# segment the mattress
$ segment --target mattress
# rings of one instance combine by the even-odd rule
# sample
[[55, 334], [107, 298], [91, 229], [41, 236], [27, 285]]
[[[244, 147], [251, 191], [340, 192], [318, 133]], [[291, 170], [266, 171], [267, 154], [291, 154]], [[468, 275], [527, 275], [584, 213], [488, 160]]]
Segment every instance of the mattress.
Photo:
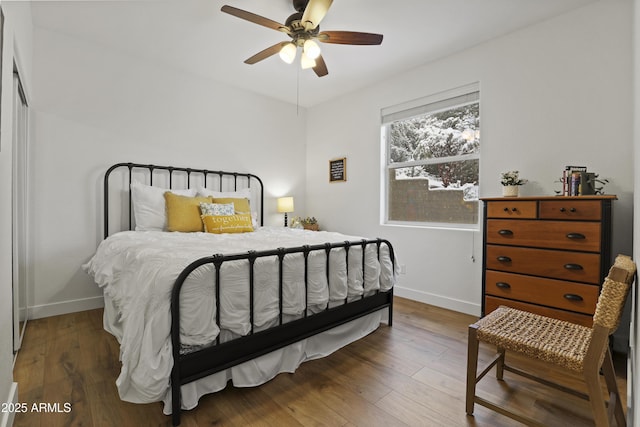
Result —
[[[102, 241], [94, 256], [83, 268], [105, 292], [105, 329], [114, 335], [120, 343], [121, 372], [116, 382], [122, 400], [136, 403], [165, 402], [165, 413], [171, 412], [169, 378], [173, 363], [170, 336], [170, 296], [175, 279], [184, 268], [196, 259], [215, 254], [231, 254], [333, 242], [358, 241], [363, 238], [330, 232], [317, 232], [276, 227], [259, 227], [255, 232], [236, 234], [182, 233], [126, 231], [115, 234]], [[304, 286], [304, 260], [301, 254], [286, 255], [283, 266], [283, 310], [284, 322], [303, 316], [305, 311], [314, 312], [378, 290], [390, 290], [395, 276], [388, 248], [383, 243], [380, 248], [380, 262], [375, 245], [370, 245], [365, 252], [364, 273], [361, 246], [352, 246], [346, 255], [344, 248], [332, 249], [328, 264], [325, 251], [311, 252], [308, 261], [308, 290]], [[220, 323], [216, 323], [215, 278], [212, 265], [208, 264], [195, 270], [185, 282], [181, 295], [181, 352], [212, 343], [218, 337], [223, 341], [250, 333], [248, 262], [244, 261], [223, 262], [220, 274]], [[200, 396], [222, 389], [230, 379], [237, 386], [253, 386], [262, 384], [281, 372], [293, 372], [303, 361], [324, 356], [376, 329], [385, 314], [378, 312], [198, 381], [182, 386], [182, 408], [189, 409], [195, 407]], [[279, 315], [277, 257], [257, 258], [254, 269], [255, 281], [253, 331], [260, 330], [277, 324]]]

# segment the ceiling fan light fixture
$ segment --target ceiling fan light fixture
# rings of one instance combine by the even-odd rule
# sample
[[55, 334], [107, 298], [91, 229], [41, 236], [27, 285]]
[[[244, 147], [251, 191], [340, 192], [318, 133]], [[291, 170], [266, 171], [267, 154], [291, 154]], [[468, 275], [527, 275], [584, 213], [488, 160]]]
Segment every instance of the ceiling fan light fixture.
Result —
[[316, 61], [308, 56], [304, 51], [301, 56], [301, 68], [303, 69], [307, 69], [312, 68], [316, 66]]
[[319, 46], [314, 40], [310, 39], [309, 39], [304, 42], [303, 48], [305, 55], [309, 58], [314, 60], [320, 55], [321, 51]]
[[297, 48], [295, 44], [291, 42], [284, 44], [279, 53], [280, 58], [286, 63], [289, 64], [293, 63], [295, 59], [297, 51]]
[[367, 33], [354, 31], [320, 31], [319, 23], [324, 19], [334, 0], [292, 0], [296, 12], [288, 17], [284, 24], [272, 20], [248, 11], [225, 5], [221, 7], [220, 11], [244, 20], [288, 35], [292, 40], [274, 44], [248, 58], [244, 62], [251, 65], [264, 60], [278, 53], [282, 60], [287, 64], [291, 64], [296, 60], [298, 47], [301, 51], [301, 67], [305, 69], [311, 68], [319, 78], [328, 75], [328, 70], [319, 46], [317, 42], [345, 45], [380, 45], [383, 38], [382, 34]]

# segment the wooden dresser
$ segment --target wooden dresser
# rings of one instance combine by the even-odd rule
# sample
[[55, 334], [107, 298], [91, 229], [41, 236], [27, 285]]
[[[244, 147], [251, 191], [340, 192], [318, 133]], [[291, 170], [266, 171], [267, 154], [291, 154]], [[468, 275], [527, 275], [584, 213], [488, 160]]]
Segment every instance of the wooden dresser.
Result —
[[616, 196], [551, 197], [483, 198], [484, 206], [483, 293], [482, 312], [484, 316], [500, 305], [504, 305], [588, 326], [592, 326], [592, 318], [602, 282], [608, 271], [611, 261], [611, 233], [612, 203]]

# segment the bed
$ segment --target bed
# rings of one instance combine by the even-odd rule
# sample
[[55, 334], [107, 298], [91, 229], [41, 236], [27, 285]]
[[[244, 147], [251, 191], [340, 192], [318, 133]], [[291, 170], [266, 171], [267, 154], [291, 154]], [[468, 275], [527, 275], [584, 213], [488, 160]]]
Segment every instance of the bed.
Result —
[[[107, 170], [104, 179], [104, 238], [93, 257], [83, 267], [103, 290], [105, 298], [104, 328], [119, 340], [122, 368], [116, 383], [121, 399], [136, 403], [163, 401], [165, 414], [171, 414], [173, 425], [179, 425], [181, 410], [195, 408], [201, 396], [221, 390], [231, 381], [236, 387], [261, 385], [281, 372], [293, 372], [304, 361], [322, 357], [372, 332], [382, 323], [392, 324], [393, 288], [397, 275], [395, 257], [391, 243], [383, 239], [368, 239], [325, 231], [321, 232], [264, 226], [264, 191], [261, 179], [254, 174], [119, 162]], [[195, 200], [200, 200], [198, 214], [201, 229], [196, 230], [192, 219]], [[236, 232], [234, 220], [239, 218], [243, 232]], [[204, 212], [206, 207], [236, 212]], [[232, 224], [231, 228], [216, 228], [221, 223]], [[201, 198], [221, 203], [203, 204]]]

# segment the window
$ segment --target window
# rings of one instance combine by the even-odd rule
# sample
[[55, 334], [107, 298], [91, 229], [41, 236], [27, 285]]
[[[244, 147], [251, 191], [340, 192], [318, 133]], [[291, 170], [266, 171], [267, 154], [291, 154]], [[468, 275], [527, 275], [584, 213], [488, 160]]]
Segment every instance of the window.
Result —
[[382, 110], [382, 140], [384, 156], [383, 186], [384, 190], [383, 217], [385, 223], [445, 225], [478, 226], [478, 194], [480, 137], [479, 96], [478, 84], [474, 84], [401, 105]]

